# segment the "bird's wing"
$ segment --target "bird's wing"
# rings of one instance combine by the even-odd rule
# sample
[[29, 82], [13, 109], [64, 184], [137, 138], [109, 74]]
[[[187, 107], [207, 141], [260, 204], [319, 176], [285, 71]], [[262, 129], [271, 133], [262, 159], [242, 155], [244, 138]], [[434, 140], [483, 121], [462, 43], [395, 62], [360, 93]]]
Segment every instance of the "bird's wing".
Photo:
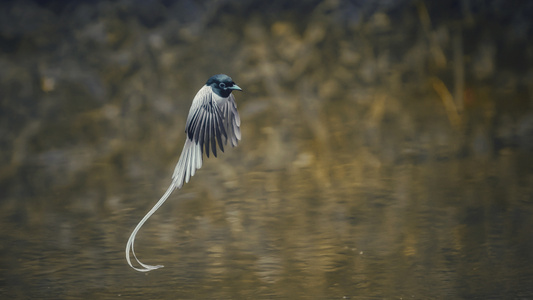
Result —
[[220, 109], [217, 105], [213, 98], [213, 94], [210, 87], [204, 86], [197, 94], [194, 99], [189, 114], [186, 125], [187, 138], [199, 145], [202, 152], [205, 150], [206, 157], [210, 156], [210, 148], [216, 158], [217, 154], [217, 141], [219, 147], [222, 152], [224, 151], [222, 140], [222, 137], [227, 138], [226, 129], [224, 125], [224, 117]]
[[237, 146], [238, 142], [241, 138], [240, 125], [240, 119], [234, 97], [232, 93], [220, 108], [213, 98], [213, 94], [209, 86], [204, 86], [197, 94], [194, 99], [187, 119], [185, 132], [187, 133], [187, 138], [181, 155], [173, 175], [173, 181], [177, 189], [181, 188], [184, 182], [188, 182], [191, 176], [194, 176], [196, 170], [201, 168], [203, 160], [203, 151], [208, 158], [211, 150], [216, 158], [217, 143], [221, 151], [225, 151], [223, 147], [230, 140], [232, 147]]
[[240, 123], [241, 123], [240, 118], [234, 96], [230, 94], [229, 98], [226, 102], [222, 108], [222, 114], [224, 118], [224, 127], [227, 134], [226, 136], [225, 145], [229, 139], [233, 147], [237, 146], [238, 142], [241, 138]]

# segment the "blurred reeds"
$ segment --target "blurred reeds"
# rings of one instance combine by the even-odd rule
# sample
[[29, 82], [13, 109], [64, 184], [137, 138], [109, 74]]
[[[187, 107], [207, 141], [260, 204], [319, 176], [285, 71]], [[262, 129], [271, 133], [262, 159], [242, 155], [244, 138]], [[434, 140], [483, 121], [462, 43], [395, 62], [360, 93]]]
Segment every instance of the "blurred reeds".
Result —
[[2, 117], [0, 185], [4, 198], [26, 197], [78, 185], [106, 187], [113, 178], [160, 182], [169, 175], [181, 149], [185, 119], [192, 97], [208, 77], [215, 73], [227, 73], [246, 90], [236, 96], [243, 119], [243, 141], [235, 156], [229, 156], [224, 168], [240, 168], [230, 172], [243, 176], [255, 167], [296, 172], [303, 166], [313, 166], [313, 178], [324, 188], [329, 187], [335, 169], [341, 165], [372, 161], [382, 164], [411, 160], [422, 162], [449, 157], [479, 157], [490, 159], [507, 150], [531, 151], [533, 130], [531, 107], [531, 60], [531, 23], [527, 15], [531, 5], [510, 8], [496, 1], [484, 7], [473, 1], [456, 8], [452, 2], [398, 1], [375, 3], [371, 1], [306, 1], [285, 6], [276, 2], [266, 6], [255, 1], [151, 2], [142, 4], [124, 1], [58, 5], [54, 2], [10, 1], [1, 4], [0, 42], [0, 81]]

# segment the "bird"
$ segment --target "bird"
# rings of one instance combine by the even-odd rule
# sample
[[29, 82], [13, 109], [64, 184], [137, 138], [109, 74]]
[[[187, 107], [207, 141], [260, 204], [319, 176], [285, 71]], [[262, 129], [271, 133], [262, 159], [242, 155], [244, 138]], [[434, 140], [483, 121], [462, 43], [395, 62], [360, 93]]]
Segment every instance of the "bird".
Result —
[[[188, 183], [191, 177], [195, 175], [196, 170], [202, 167], [204, 153], [209, 159], [210, 151], [217, 158], [217, 146], [224, 153], [224, 145], [230, 144], [234, 148], [241, 139], [240, 123], [241, 123], [233, 91], [243, 91], [240, 87], [233, 82], [232, 78], [224, 74], [217, 74], [209, 78], [205, 84], [197, 93], [193, 99], [185, 126], [186, 140], [179, 159], [172, 176], [172, 182], [162, 197], [142, 219], [133, 230], [127, 242], [125, 252], [127, 261], [130, 267], [137, 271], [146, 272], [160, 268], [164, 265], [150, 265], [142, 263], [137, 257], [134, 250], [134, 242], [137, 234], [142, 226], [160, 207], [166, 201], [173, 191], [182, 187], [184, 183]], [[140, 267], [133, 266], [131, 259], [131, 253]]]

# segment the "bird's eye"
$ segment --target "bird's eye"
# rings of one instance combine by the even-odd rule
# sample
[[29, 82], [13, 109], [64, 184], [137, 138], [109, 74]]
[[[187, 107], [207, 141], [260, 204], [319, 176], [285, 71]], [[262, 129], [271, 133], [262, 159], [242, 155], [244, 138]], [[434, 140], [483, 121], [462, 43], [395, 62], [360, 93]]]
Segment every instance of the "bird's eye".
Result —
[[226, 87], [225, 83], [219, 83], [219, 87], [223, 89], [227, 88]]

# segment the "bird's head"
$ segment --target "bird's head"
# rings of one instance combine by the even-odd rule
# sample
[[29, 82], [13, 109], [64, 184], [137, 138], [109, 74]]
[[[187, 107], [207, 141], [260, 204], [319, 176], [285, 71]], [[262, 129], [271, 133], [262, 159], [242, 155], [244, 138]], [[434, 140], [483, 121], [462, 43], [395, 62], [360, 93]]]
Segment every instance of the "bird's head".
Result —
[[210, 77], [206, 83], [206, 85], [211, 87], [213, 91], [218, 95], [224, 98], [228, 97], [233, 90], [243, 91], [238, 85], [236, 85], [230, 77], [224, 74], [218, 74]]

